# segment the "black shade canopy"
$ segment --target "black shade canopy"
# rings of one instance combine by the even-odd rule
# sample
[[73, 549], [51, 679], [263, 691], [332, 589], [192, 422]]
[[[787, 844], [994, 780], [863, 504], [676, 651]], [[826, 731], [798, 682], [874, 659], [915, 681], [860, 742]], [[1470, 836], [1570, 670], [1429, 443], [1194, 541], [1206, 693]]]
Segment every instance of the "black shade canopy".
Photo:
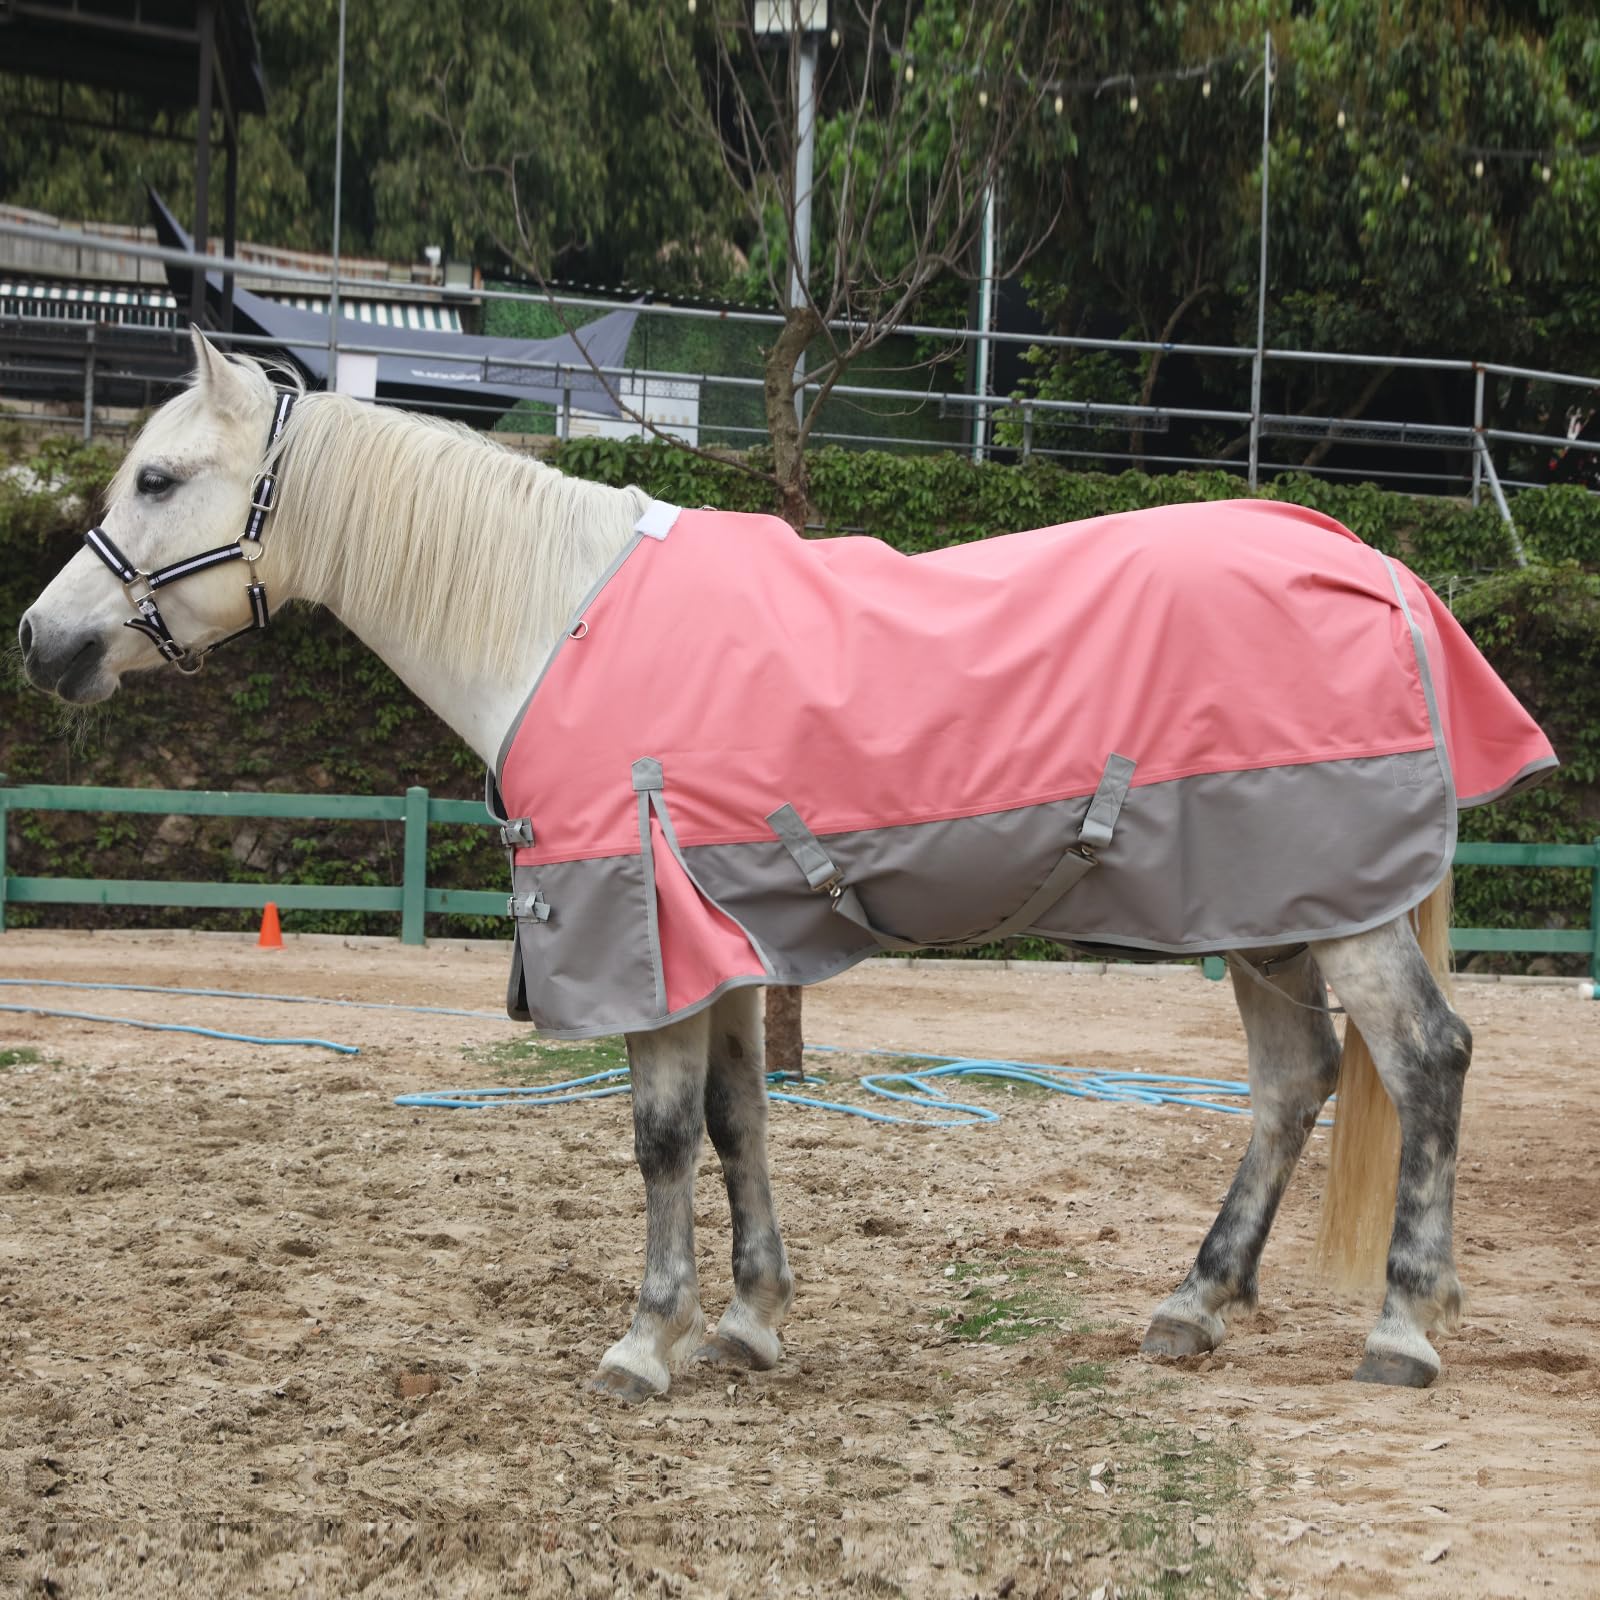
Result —
[[[629, 305], [601, 317], [575, 332], [541, 340], [496, 338], [351, 322], [341, 329], [341, 340], [378, 353], [377, 395], [380, 399], [466, 409], [534, 401], [561, 406], [567, 393], [583, 411], [616, 416], [620, 408], [591, 369], [584, 353], [603, 369], [621, 368], [639, 310]], [[234, 319], [241, 329], [282, 341], [284, 352], [318, 381], [327, 382], [329, 318], [325, 314], [297, 309], [239, 288], [234, 294]], [[170, 248], [191, 250], [192, 241], [157, 194], [149, 192], [151, 212], [162, 244]], [[180, 294], [190, 269], [169, 264], [168, 275]], [[207, 273], [207, 292], [215, 302], [222, 293], [221, 274]]]
[[[9, 0], [0, 6], [0, 67], [7, 72], [102, 87], [182, 109], [195, 106], [202, 43], [202, 0]], [[209, 0], [214, 22], [216, 77], [229, 119], [266, 110], [265, 83], [249, 0]]]

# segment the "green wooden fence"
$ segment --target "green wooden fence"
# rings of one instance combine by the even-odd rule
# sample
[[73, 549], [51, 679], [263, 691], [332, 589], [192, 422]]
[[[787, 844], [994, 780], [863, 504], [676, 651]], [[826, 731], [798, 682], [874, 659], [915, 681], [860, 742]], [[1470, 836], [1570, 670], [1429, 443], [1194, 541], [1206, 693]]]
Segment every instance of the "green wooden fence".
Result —
[[[426, 884], [428, 833], [433, 825], [491, 826], [482, 802], [432, 799], [424, 787], [412, 787], [402, 796], [366, 796], [23, 785], [7, 786], [0, 780], [0, 931], [4, 930], [7, 904], [157, 905], [260, 910], [270, 900], [284, 910], [352, 910], [399, 914], [403, 942], [421, 945], [424, 939], [424, 916], [430, 913], [505, 915], [509, 885], [498, 892], [431, 889]], [[403, 827], [403, 882], [393, 886], [310, 885], [9, 876], [6, 856], [7, 814], [25, 810], [71, 811], [402, 823]]]
[[[0, 932], [4, 931], [7, 904], [155, 905], [260, 910], [270, 899], [283, 910], [334, 909], [399, 914], [403, 943], [422, 944], [426, 914], [503, 915], [508, 892], [428, 888], [426, 880], [428, 836], [431, 826], [491, 826], [480, 802], [432, 799], [425, 788], [412, 787], [401, 797], [109, 788], [50, 785], [6, 785], [0, 777]], [[12, 876], [7, 872], [7, 813], [26, 810], [399, 822], [404, 828], [402, 883], [391, 886], [306, 885]], [[1574, 868], [1592, 874], [1591, 923], [1587, 929], [1453, 929], [1452, 944], [1457, 951], [1588, 955], [1592, 977], [1600, 982], [1600, 839], [1588, 844], [1462, 843], [1455, 853], [1456, 866]], [[1207, 972], [1220, 977], [1221, 961], [1207, 961]]]

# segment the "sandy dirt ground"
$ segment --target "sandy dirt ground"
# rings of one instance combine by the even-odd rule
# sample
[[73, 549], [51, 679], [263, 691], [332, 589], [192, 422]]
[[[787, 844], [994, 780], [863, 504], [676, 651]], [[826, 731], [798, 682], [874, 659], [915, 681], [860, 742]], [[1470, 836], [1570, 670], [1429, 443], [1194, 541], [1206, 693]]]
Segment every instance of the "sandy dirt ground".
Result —
[[[1464, 984], [1458, 1000], [1476, 1034], [1457, 1205], [1458, 1254], [1470, 1308], [1431, 1391], [1397, 1393], [1349, 1383], [1374, 1306], [1332, 1296], [1307, 1264], [1326, 1146], [1318, 1134], [1284, 1208], [1262, 1270], [1262, 1301], [1211, 1358], [1157, 1368], [1135, 1353], [1148, 1312], [1185, 1271], [1247, 1139], [1247, 1118], [981, 1089], [999, 1124], [932, 1134], [775, 1106], [771, 1158], [799, 1293], [780, 1368], [757, 1376], [691, 1369], [664, 1400], [620, 1410], [585, 1389], [600, 1353], [626, 1327], [642, 1256], [642, 1202], [624, 1098], [514, 1114], [402, 1110], [397, 1092], [507, 1079], [502, 1045], [529, 1037], [506, 1020], [125, 993], [0, 988], [0, 1000], [358, 1043], [354, 1058], [0, 1012], [0, 1583], [22, 1595], [1084, 1596], [1588, 1596], [1600, 1591], [1600, 1008], [1566, 989]], [[1242, 1078], [1243, 1042], [1227, 988], [1191, 973], [1079, 975], [874, 963], [807, 994], [807, 1037], [820, 1042]], [[302, 939], [273, 954], [227, 936], [22, 933], [0, 935], [0, 976], [193, 985], [495, 1010], [503, 993], [504, 948]], [[699, 1271], [713, 1319], [729, 1294], [727, 1209], [709, 1152], [698, 1184]], [[862, 1059], [826, 1060], [840, 1095]]]

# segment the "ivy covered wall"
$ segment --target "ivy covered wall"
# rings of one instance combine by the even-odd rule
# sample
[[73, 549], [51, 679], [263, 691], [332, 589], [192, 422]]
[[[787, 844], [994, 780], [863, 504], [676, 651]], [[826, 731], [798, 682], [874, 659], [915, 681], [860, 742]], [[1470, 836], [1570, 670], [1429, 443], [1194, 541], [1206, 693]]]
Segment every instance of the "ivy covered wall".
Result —
[[[135, 675], [106, 706], [69, 714], [24, 687], [14, 669], [0, 669], [0, 770], [15, 781], [389, 794], [419, 783], [441, 796], [475, 797], [481, 776], [475, 757], [329, 615], [297, 609], [279, 618], [269, 636], [236, 645], [194, 680], [166, 672]], [[1428, 578], [1551, 736], [1565, 764], [1556, 780], [1510, 802], [1462, 815], [1463, 838], [1570, 841], [1600, 837], [1600, 498], [1575, 487], [1526, 493], [1512, 504], [1532, 566], [1515, 569], [1504, 528], [1493, 509], [1287, 477], [1263, 492], [1324, 510]], [[1121, 510], [1243, 493], [1238, 478], [1224, 472], [1169, 476], [1073, 474], [1050, 464], [976, 464], [956, 455], [907, 456], [824, 449], [811, 469], [817, 531], [874, 534], [908, 551]], [[30, 814], [12, 817], [10, 861], [13, 873], [369, 884], [399, 880], [400, 830], [380, 825]], [[117, 460], [111, 449], [58, 438], [28, 444], [14, 436], [0, 450], [0, 638], [9, 644], [21, 613], [75, 548]], [[640, 485], [673, 503], [770, 510], [773, 496], [757, 476], [660, 445], [581, 440], [551, 449], [552, 464], [587, 479]], [[1590, 901], [1587, 873], [1470, 869], [1458, 875], [1460, 924], [1584, 926]], [[434, 829], [429, 880], [441, 886], [497, 887], [504, 878], [503, 856], [487, 830]], [[124, 909], [111, 913], [120, 925], [247, 927], [249, 914]], [[294, 913], [287, 925], [312, 931], [394, 932], [393, 919], [350, 913]], [[11, 923], [105, 921], [104, 911], [13, 907]], [[450, 932], [501, 934], [489, 919], [450, 919]]]

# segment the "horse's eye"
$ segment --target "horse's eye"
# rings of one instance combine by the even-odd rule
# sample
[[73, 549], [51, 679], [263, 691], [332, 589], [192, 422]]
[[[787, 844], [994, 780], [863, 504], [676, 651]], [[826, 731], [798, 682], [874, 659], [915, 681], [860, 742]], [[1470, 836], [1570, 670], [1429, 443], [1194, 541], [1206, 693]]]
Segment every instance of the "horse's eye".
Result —
[[177, 480], [168, 474], [154, 467], [145, 467], [139, 471], [136, 480], [136, 490], [140, 495], [153, 497], [162, 495], [174, 486]]

